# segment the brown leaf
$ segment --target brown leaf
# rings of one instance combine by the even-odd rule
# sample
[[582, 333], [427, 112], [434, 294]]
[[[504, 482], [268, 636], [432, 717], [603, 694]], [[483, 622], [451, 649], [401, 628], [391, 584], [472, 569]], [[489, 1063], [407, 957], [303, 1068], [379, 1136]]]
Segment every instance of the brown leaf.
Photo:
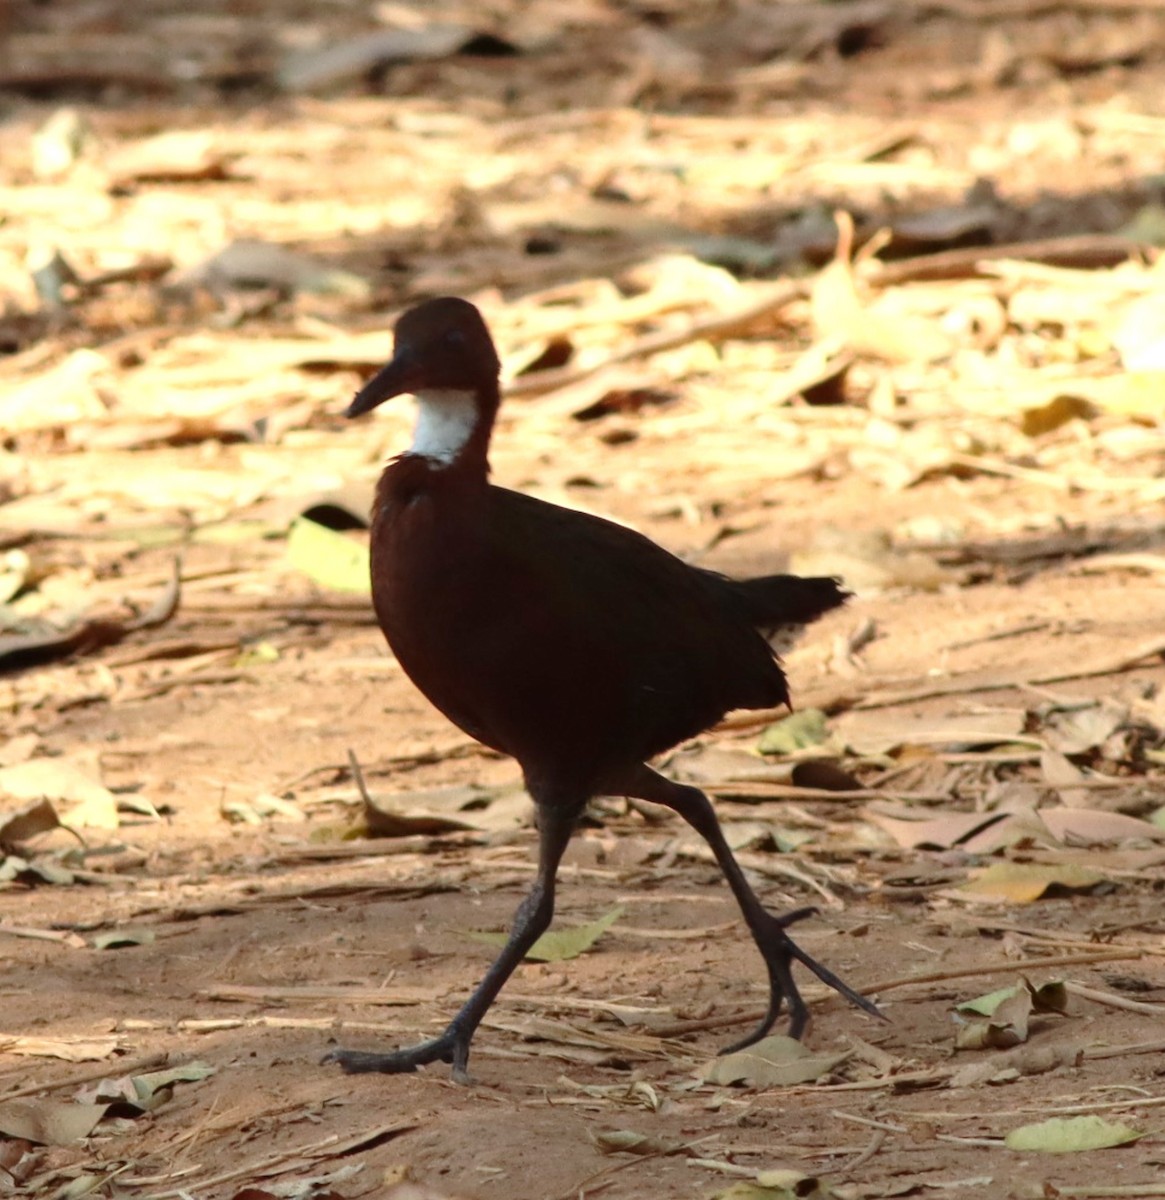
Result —
[[475, 785], [456, 785], [445, 787], [371, 796], [363, 809], [367, 837], [400, 837], [415, 834], [434, 834], [470, 830], [492, 831], [518, 829], [528, 822], [532, 805], [528, 795], [521, 786], [505, 785], [487, 788]]
[[990, 827], [1005, 819], [1001, 813], [951, 813], [928, 819], [904, 819], [892, 816], [870, 805], [864, 812], [867, 819], [890, 834], [899, 845], [909, 849], [916, 848], [950, 849], [964, 842], [974, 834]]
[[1157, 841], [1165, 839], [1165, 829], [1121, 813], [1073, 807], [1039, 809], [1039, 815], [1047, 827], [1059, 840], [1072, 845], [1090, 845], [1119, 842], [1128, 840]]
[[1040, 755], [1040, 763], [1041, 771], [1046, 782], [1058, 790], [1060, 802], [1069, 807], [1086, 807], [1091, 800], [1090, 789], [1072, 786], [1084, 779], [1084, 772], [1073, 764], [1064, 754], [1047, 747]]
[[[23, 841], [38, 834], [58, 827], [60, 822], [55, 809], [50, 801], [42, 798], [34, 801], [17, 811], [0, 816], [0, 844], [7, 845]], [[2, 779], [4, 768], [0, 770], [0, 793], [5, 790]]]
[[949, 750], [965, 750], [1023, 739], [1024, 713], [1017, 709], [999, 709], [978, 713], [940, 715], [892, 713], [888, 714], [872, 711], [859, 711], [843, 714], [835, 723], [836, 731], [857, 754], [885, 754], [906, 746], [940, 747]]
[[990, 1018], [984, 1021], [973, 1021], [960, 1026], [956, 1035], [956, 1048], [962, 1050], [992, 1048], [1006, 1049], [1027, 1041], [1030, 1017], [1035, 1003], [1029, 986], [1020, 986], [1009, 996], [996, 1006]]
[[1042, 732], [1047, 745], [1065, 755], [1082, 754], [1100, 745], [1127, 721], [1127, 712], [1123, 707], [1102, 703], [1098, 703], [1084, 708], [1053, 712], [1046, 721]]
[[0, 1103], [0, 1132], [10, 1137], [19, 1137], [41, 1145], [63, 1146], [87, 1137], [102, 1118], [108, 1108], [108, 1104], [82, 1104], [59, 1102], [43, 1099], [13, 1099]]
[[725, 1084], [746, 1082], [758, 1087], [786, 1087], [813, 1081], [827, 1075], [852, 1056], [852, 1051], [829, 1055], [815, 1054], [796, 1040], [780, 1035], [774, 1035], [765, 1038], [751, 1046], [716, 1059], [703, 1071], [706, 1082]]
[[0, 635], [0, 671], [13, 670], [42, 664], [76, 653], [88, 653], [119, 642], [132, 632], [159, 626], [170, 620], [177, 611], [180, 594], [179, 564], [175, 563], [174, 573], [170, 583], [148, 610], [137, 616], [94, 616], [83, 619], [62, 630], [15, 635]]

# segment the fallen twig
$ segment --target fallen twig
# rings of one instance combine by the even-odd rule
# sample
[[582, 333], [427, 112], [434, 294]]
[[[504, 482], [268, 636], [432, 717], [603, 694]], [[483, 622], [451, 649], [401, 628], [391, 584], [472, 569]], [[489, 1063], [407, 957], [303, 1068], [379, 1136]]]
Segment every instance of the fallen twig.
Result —
[[112, 1068], [108, 1062], [103, 1065], [76, 1072], [58, 1080], [44, 1081], [13, 1090], [0, 1096], [0, 1102], [40, 1093], [58, 1090], [109, 1077], [114, 1068], [118, 1075], [136, 1075], [170, 1063], [170, 1052], [160, 1052], [134, 1059], [124, 1060]]
[[1157, 1017], [1165, 1016], [1165, 1005], [1148, 1003], [1129, 999], [1115, 994], [1092, 988], [1070, 981], [1065, 983], [1065, 989], [1070, 993], [1083, 999], [1115, 1009], [1119, 1009]]

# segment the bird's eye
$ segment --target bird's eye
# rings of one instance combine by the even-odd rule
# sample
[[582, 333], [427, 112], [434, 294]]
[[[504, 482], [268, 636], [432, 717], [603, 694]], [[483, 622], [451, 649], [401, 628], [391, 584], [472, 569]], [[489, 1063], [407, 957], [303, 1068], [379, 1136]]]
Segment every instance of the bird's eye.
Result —
[[465, 338], [463, 331], [454, 328], [446, 331], [445, 336], [446, 343], [451, 346], [460, 346], [464, 344]]

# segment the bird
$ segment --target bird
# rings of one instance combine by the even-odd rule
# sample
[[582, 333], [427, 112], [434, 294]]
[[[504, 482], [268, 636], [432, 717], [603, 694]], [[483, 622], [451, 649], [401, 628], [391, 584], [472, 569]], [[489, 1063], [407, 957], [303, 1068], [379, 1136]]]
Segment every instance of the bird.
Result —
[[371, 589], [377, 621], [405, 674], [441, 713], [481, 744], [516, 759], [535, 807], [539, 849], [535, 880], [515, 913], [508, 939], [472, 994], [439, 1036], [391, 1051], [335, 1049], [324, 1058], [351, 1073], [405, 1073], [434, 1062], [450, 1063], [454, 1080], [469, 1083], [468, 1061], [473, 1034], [504, 984], [553, 919], [557, 870], [581, 814], [596, 795], [626, 796], [672, 809], [708, 843], [767, 968], [770, 1003], [758, 1027], [724, 1052], [745, 1048], [767, 1035], [788, 1003], [790, 1036], [801, 1037], [809, 1014], [791, 972], [795, 960], [864, 1011], [881, 1017], [878, 1007], [797, 946], [785, 931], [815, 908], [774, 915], [763, 906], [726, 841], [712, 804], [704, 792], [655, 771], [649, 760], [716, 724], [728, 711], [788, 705], [788, 682], [768, 638], [802, 626], [844, 603], [849, 595], [834, 578], [778, 574], [739, 580], [687, 563], [631, 528], [490, 483], [488, 449], [501, 398], [499, 354], [479, 309], [460, 297], [439, 297], [409, 307], [396, 321], [393, 358], [360, 388], [345, 413], [354, 418], [403, 393], [416, 397], [417, 415], [412, 445], [387, 464], [376, 488], [370, 532]]

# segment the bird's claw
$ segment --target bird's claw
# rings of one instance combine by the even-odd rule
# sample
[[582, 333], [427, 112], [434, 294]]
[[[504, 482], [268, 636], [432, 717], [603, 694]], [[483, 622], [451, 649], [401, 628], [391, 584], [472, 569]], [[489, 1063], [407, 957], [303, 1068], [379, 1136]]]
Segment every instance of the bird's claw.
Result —
[[456, 1082], [467, 1084], [471, 1082], [467, 1069], [469, 1041], [456, 1027], [450, 1027], [441, 1036], [413, 1046], [383, 1053], [337, 1048], [324, 1056], [321, 1063], [337, 1063], [347, 1074], [374, 1073], [396, 1074], [414, 1072], [421, 1066], [436, 1062], [447, 1062], [453, 1065], [452, 1076]]

